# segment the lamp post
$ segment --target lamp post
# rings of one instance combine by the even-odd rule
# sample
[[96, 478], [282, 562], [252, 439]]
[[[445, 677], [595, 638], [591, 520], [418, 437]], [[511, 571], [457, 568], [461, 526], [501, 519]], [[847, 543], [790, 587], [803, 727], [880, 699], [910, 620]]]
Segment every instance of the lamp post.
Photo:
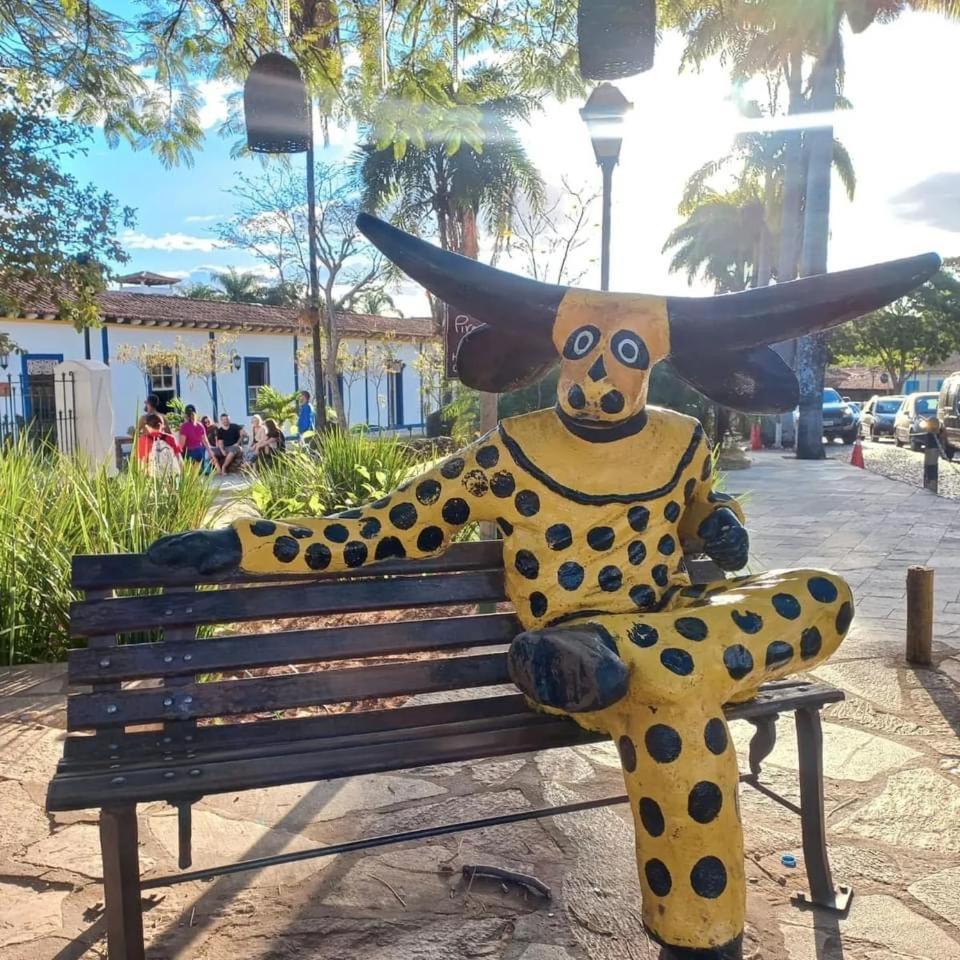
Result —
[[602, 83], [593, 90], [585, 105], [580, 111], [580, 115], [587, 125], [597, 163], [602, 170], [602, 234], [601, 265], [601, 291], [609, 290], [612, 173], [618, 162], [622, 143], [621, 125], [624, 117], [633, 106], [616, 87], [608, 83]]
[[311, 102], [298, 67], [291, 59], [274, 52], [260, 56], [251, 69], [244, 86], [244, 109], [248, 148], [253, 152], [277, 154], [306, 153], [306, 178], [308, 217], [308, 291], [316, 400], [317, 430], [323, 430], [326, 425], [326, 394], [324, 382], [320, 328], [318, 256], [317, 252], [314, 142]]

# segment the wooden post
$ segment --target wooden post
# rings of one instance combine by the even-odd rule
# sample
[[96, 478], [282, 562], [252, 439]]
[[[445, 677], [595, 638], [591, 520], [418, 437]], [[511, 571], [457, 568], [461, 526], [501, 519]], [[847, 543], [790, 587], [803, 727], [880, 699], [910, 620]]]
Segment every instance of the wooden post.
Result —
[[922, 566], [910, 566], [907, 571], [906, 589], [907, 597], [906, 658], [909, 663], [928, 667], [931, 663], [934, 586], [934, 568]]

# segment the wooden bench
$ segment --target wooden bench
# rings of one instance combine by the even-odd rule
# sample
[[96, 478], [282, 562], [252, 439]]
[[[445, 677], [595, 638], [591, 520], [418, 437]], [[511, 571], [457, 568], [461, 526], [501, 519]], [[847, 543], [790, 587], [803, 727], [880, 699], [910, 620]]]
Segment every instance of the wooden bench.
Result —
[[[87, 596], [72, 607], [71, 635], [87, 638], [87, 647], [69, 653], [69, 679], [86, 690], [68, 697], [65, 752], [48, 790], [48, 811], [99, 808], [110, 960], [138, 960], [143, 957], [141, 890], [275, 864], [625, 802], [625, 795], [450, 824], [141, 881], [137, 849], [136, 804], [163, 800], [179, 808], [180, 869], [190, 867], [191, 805], [204, 795], [323, 780], [586, 744], [602, 739], [565, 719], [534, 712], [509, 683], [504, 651], [520, 628], [512, 612], [431, 615], [429, 619], [260, 634], [229, 633], [198, 639], [198, 628], [263, 620], [366, 611], [481, 604], [490, 609], [504, 598], [501, 544], [486, 542], [455, 545], [444, 556], [421, 562], [390, 562], [344, 574], [304, 580], [288, 577], [269, 581], [238, 575], [204, 578], [156, 569], [142, 555], [82, 556], [74, 559], [73, 584]], [[747, 782], [802, 818], [803, 850], [812, 903], [843, 910], [850, 890], [834, 887], [826, 850], [822, 774], [821, 707], [844, 698], [841, 691], [826, 684], [794, 680], [766, 685], [754, 701], [726, 708], [726, 717], [755, 723]], [[777, 715], [795, 712], [799, 754], [800, 806], [784, 799], [759, 782], [760, 764], [774, 746]], [[452, 691], [463, 698], [354, 712], [238, 723], [203, 723], [300, 707]], [[321, 671], [242, 678], [245, 670], [326, 662], [333, 666]], [[358, 667], [338, 665], [336, 660], [378, 659]], [[132, 587], [160, 590], [149, 595], [129, 595]], [[704, 583], [703, 567], [691, 562], [694, 578]], [[117, 643], [135, 633], [151, 642]]]

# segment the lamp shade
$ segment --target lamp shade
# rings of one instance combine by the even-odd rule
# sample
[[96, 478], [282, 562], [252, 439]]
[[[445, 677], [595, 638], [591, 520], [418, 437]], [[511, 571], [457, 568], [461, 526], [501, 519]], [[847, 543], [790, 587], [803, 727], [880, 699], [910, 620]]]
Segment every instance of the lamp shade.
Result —
[[650, 69], [653, 65], [656, 36], [656, 0], [578, 0], [578, 46], [581, 74], [584, 78], [601, 80], [627, 77]]
[[252, 152], [267, 153], [298, 153], [308, 150], [311, 132], [305, 84], [297, 65], [285, 56], [275, 52], [260, 56], [251, 69], [244, 86], [244, 108], [248, 147]]
[[588, 128], [598, 164], [610, 160], [614, 162], [618, 161], [622, 140], [621, 128], [624, 117], [634, 106], [626, 99], [618, 88], [609, 83], [603, 83], [594, 89], [580, 113]]

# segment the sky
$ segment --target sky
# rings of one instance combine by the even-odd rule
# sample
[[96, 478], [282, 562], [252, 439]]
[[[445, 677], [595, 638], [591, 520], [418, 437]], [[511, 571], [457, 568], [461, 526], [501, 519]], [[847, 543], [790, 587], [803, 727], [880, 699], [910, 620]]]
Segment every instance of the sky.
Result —
[[[835, 133], [851, 153], [858, 180], [852, 203], [834, 181], [829, 268], [838, 269], [934, 250], [945, 256], [960, 256], [960, 128], [955, 111], [960, 26], [929, 14], [906, 14], [893, 24], [872, 26], [864, 34], [845, 37], [846, 94], [853, 108], [834, 115]], [[623, 152], [614, 176], [611, 288], [648, 293], [710, 293], [703, 283], [688, 287], [685, 276], [668, 273], [670, 254], [660, 252], [665, 238], [680, 221], [676, 209], [686, 178], [704, 162], [724, 155], [746, 121], [737, 113], [725, 69], [715, 61], [699, 72], [678, 73], [682, 41], [669, 33], [657, 50], [655, 67], [650, 72], [616, 83], [634, 106], [623, 126]], [[256, 174], [260, 164], [255, 158], [230, 159], [231, 142], [219, 136], [216, 128], [225, 116], [228, 87], [218, 81], [205, 84], [202, 116], [208, 136], [192, 167], [166, 169], [147, 152], [95, 142], [87, 156], [73, 161], [71, 171], [137, 209], [137, 226], [121, 238], [131, 258], [124, 272], [147, 270], [184, 278], [184, 282], [208, 280], [210, 272], [227, 268], [257, 269], [256, 262], [246, 251], [221, 248], [214, 236], [216, 222], [231, 215], [233, 202], [228, 190], [238, 173]], [[549, 101], [521, 133], [528, 152], [549, 186], [558, 188], [563, 177], [576, 186], [599, 187], [600, 176], [585, 127], [577, 112], [582, 103]], [[353, 130], [334, 130], [331, 146], [317, 157], [330, 163], [343, 163], [353, 147]], [[397, 299], [406, 314], [426, 314], [426, 301], [412, 284], [404, 284]], [[594, 261], [580, 285], [599, 286], [599, 267]], [[597, 255], [600, 242], [599, 229], [592, 224]], [[519, 269], [519, 261], [500, 264]]]

